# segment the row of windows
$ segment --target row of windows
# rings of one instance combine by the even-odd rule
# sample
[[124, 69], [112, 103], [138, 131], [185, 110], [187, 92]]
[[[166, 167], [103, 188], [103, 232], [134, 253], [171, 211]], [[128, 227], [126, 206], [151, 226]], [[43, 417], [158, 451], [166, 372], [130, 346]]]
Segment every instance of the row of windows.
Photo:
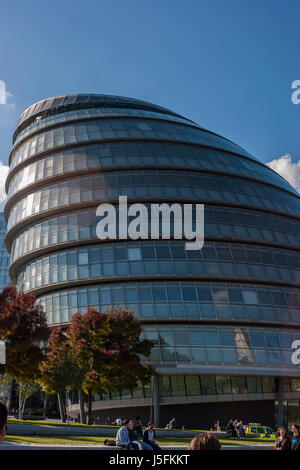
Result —
[[0, 223], [1, 237], [3, 232], [4, 233], [5, 233], [6, 227], [6, 223], [3, 215], [3, 211], [2, 214], [0, 211]]
[[131, 166], [168, 166], [172, 168], [177, 166], [181, 167], [219, 171], [248, 176], [280, 186], [294, 192], [290, 185], [278, 175], [267, 167], [250, 160], [241, 158], [229, 153], [203, 147], [198, 147], [179, 144], [140, 142], [116, 142], [109, 144], [100, 144], [92, 146], [84, 146], [51, 155], [29, 165], [16, 174], [11, 180], [8, 193], [8, 197], [16, 191], [38, 180], [68, 172], [97, 168], [101, 169]]
[[[57, 264], [54, 260], [58, 259], [57, 266], [61, 266], [65, 264], [69, 266], [78, 265], [77, 266], [110, 263], [119, 263], [127, 261], [141, 261], [154, 260], [159, 262], [164, 260], [169, 261], [183, 260], [184, 261], [199, 261], [199, 271], [201, 274], [201, 263], [207, 264], [211, 261], [227, 261], [254, 263], [266, 268], [270, 265], [286, 267], [300, 268], [300, 255], [291, 251], [266, 248], [255, 246], [207, 242], [201, 250], [186, 250], [183, 242], [160, 242], [138, 242], [106, 244], [100, 244], [86, 248], [69, 250], [45, 257], [50, 260], [51, 269]], [[43, 263], [39, 260], [34, 262], [37, 266]]]
[[20, 146], [12, 156], [10, 168], [13, 168], [22, 161], [33, 155], [59, 146], [96, 140], [129, 138], [136, 139], [154, 139], [179, 141], [183, 141], [202, 144], [244, 155], [249, 157], [248, 153], [233, 143], [216, 135], [211, 134], [206, 131], [185, 125], [148, 119], [122, 119], [118, 118], [110, 119], [105, 119], [101, 119], [66, 125], [42, 133], [33, 137]]
[[131, 283], [83, 288], [61, 291], [43, 296], [39, 299], [45, 310], [49, 324], [69, 322], [73, 314], [80, 310], [84, 312], [93, 305], [98, 311], [106, 311], [112, 305], [126, 306], [142, 319], [156, 318], [161, 319], [215, 319], [260, 321], [292, 323], [300, 323], [300, 296], [296, 290], [280, 289], [265, 287], [230, 284], [188, 283], [164, 283], [143, 283], [135, 284]]
[[[236, 261], [209, 261], [218, 254], [214, 245], [208, 244], [201, 250], [191, 251], [185, 250], [183, 243], [159, 243], [155, 244], [146, 243], [141, 245], [135, 244], [121, 244], [98, 246], [80, 249], [68, 250], [41, 258], [28, 265], [20, 274], [18, 278], [18, 284], [26, 290], [49, 284], [60, 282], [121, 276], [167, 276], [195, 276], [229, 278], [244, 278], [286, 282], [293, 283], [298, 283], [300, 278], [300, 270], [292, 267], [299, 264], [299, 257], [286, 254], [278, 251], [278, 261], [275, 262], [276, 251], [268, 249], [246, 248], [245, 250], [242, 246], [224, 247], [224, 253], [237, 252]], [[237, 258], [241, 256], [246, 256], [247, 251], [257, 259], [239, 262]], [[287, 267], [280, 267], [281, 260], [286, 260], [290, 255], [291, 266]], [[272, 262], [276, 265], [260, 264], [259, 252], [264, 263]], [[266, 257], [264, 262], [264, 252]]]
[[[221, 210], [207, 206], [205, 208], [205, 238], [211, 237], [218, 238], [232, 238], [280, 244], [293, 247], [298, 247], [300, 240], [299, 224], [295, 223], [283, 218], [247, 211], [236, 211], [225, 208]], [[99, 219], [96, 215], [95, 209], [91, 209], [72, 214], [66, 215], [47, 220], [37, 224], [24, 231], [17, 237], [13, 241], [11, 252], [11, 257], [12, 261], [24, 254], [33, 250], [59, 243], [63, 243], [76, 240], [91, 240], [97, 238], [96, 231], [96, 226]], [[173, 233], [173, 221], [170, 222], [170, 232]], [[223, 223], [231, 220], [234, 223]]]
[[42, 129], [72, 120], [78, 120], [91, 118], [106, 117], [110, 116], [113, 117], [127, 116], [146, 117], [162, 119], [181, 123], [185, 123], [199, 127], [198, 125], [183, 118], [152, 111], [140, 109], [126, 108], [108, 107], [106, 108], [90, 108], [74, 110], [55, 114], [45, 118], [36, 121], [19, 133], [17, 138], [14, 143], [14, 147], [22, 139]]
[[8, 269], [9, 263], [10, 263], [10, 259], [9, 255], [6, 250], [5, 247], [4, 249], [0, 249], [0, 268], [3, 268]]
[[8, 269], [10, 262], [10, 258], [5, 246], [4, 242], [6, 227], [5, 219], [4, 218], [3, 213], [0, 213], [0, 292], [3, 290], [6, 285], [10, 282], [10, 278], [8, 273]]
[[248, 365], [285, 366], [294, 366], [292, 360], [292, 341], [300, 339], [300, 332], [285, 332], [278, 330], [269, 330], [254, 328], [246, 328], [240, 327], [230, 328], [198, 327], [170, 327], [166, 328], [144, 327], [143, 336], [155, 343], [150, 356], [144, 360], [150, 363], [179, 363], [224, 364]]
[[[44, 100], [34, 104], [28, 108], [22, 113], [18, 126], [31, 116], [48, 111], [52, 109], [53, 114], [63, 106], [72, 106], [72, 109], [82, 108], [85, 102], [87, 107], [94, 105], [100, 105], [101, 107], [114, 106], [138, 109], [149, 109], [167, 114], [176, 114], [166, 108], [147, 102], [133, 98], [119, 96], [115, 95], [91, 94], [80, 94], [76, 95], [65, 95]], [[37, 116], [34, 120], [39, 120], [41, 116]]]
[[9, 275], [7, 271], [7, 269], [1, 269], [0, 267], [0, 292], [5, 288], [10, 281], [10, 279]]
[[124, 172], [116, 173], [107, 173], [78, 178], [73, 178], [57, 184], [49, 186], [39, 191], [29, 194], [15, 205], [11, 211], [8, 222], [8, 229], [20, 220], [33, 214], [49, 209], [82, 202], [116, 200], [121, 195], [126, 195], [131, 199], [174, 199], [219, 202], [233, 204], [244, 204], [251, 205], [295, 215], [300, 215], [300, 204], [298, 199], [289, 194], [262, 184], [242, 181], [236, 178], [223, 177], [215, 175], [193, 174], [186, 172], [179, 172], [163, 171], [159, 172], [149, 171], [128, 173]]
[[233, 328], [199, 327], [144, 327], [144, 337], [154, 342], [154, 345], [162, 347], [171, 346], [201, 346], [212, 347], [219, 346], [251, 349], [255, 348], [278, 349], [285, 349], [292, 350], [292, 342], [300, 338], [300, 332], [289, 332], [273, 329], [251, 328], [237, 327]]
[[[219, 375], [213, 376], [185, 375], [160, 375], [159, 379], [160, 397], [165, 397], [213, 395], [236, 394], [276, 393], [278, 391], [274, 377], [244, 376], [223, 376]], [[102, 400], [107, 400], [135, 398], [151, 398], [151, 385], [142, 386], [141, 384], [132, 392], [128, 391], [124, 391], [120, 393], [113, 393], [109, 392], [105, 395], [100, 396], [96, 394], [93, 401]], [[300, 379], [289, 379], [285, 378], [283, 381], [285, 392], [300, 392]], [[78, 399], [76, 399], [71, 403], [78, 403]]]

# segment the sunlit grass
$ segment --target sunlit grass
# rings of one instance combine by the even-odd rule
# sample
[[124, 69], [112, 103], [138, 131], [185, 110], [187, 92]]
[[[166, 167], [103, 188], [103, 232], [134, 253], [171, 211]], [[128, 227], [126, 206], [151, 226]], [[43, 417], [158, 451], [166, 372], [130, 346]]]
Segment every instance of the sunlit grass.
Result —
[[[6, 435], [6, 441], [15, 443], [26, 444], [30, 443], [35, 444], [53, 444], [96, 445], [103, 445], [105, 439], [111, 439], [111, 436], [35, 436], [20, 436]], [[274, 439], [265, 438], [263, 439], [253, 438], [249, 439], [245, 438], [246, 439], [218, 439], [222, 445], [241, 445], [266, 444], [274, 444]], [[162, 437], [157, 440], [160, 445], [188, 445], [192, 438], [176, 438], [171, 436], [169, 437]]]

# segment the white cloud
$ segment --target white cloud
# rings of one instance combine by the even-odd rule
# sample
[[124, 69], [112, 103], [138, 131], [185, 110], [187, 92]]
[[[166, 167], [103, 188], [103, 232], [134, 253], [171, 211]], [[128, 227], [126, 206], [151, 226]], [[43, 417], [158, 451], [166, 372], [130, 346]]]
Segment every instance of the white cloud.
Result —
[[300, 159], [296, 162], [292, 161], [291, 155], [287, 154], [283, 156], [266, 163], [269, 167], [275, 171], [288, 181], [299, 193], [300, 191]]
[[9, 168], [6, 164], [5, 166], [0, 160], [0, 210], [2, 211], [4, 207], [6, 199], [5, 184], [5, 183]]

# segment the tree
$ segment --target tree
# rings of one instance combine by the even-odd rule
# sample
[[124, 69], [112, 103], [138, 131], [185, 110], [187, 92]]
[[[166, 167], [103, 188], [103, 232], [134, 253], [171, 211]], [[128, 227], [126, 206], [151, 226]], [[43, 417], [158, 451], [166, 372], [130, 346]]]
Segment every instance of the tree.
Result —
[[[152, 375], [156, 374], [155, 370], [150, 366], [141, 365], [140, 355], [149, 356], [153, 344], [148, 340], [140, 340], [142, 328], [138, 318], [131, 312], [125, 309], [112, 309], [107, 313], [98, 311], [94, 308], [90, 308], [85, 314], [78, 312], [72, 316], [71, 323], [65, 333], [59, 328], [51, 336], [49, 343], [49, 351], [41, 366], [42, 382], [46, 372], [46, 381], [50, 381], [52, 389], [57, 376], [62, 377], [57, 369], [54, 375], [50, 372], [49, 360], [57, 367], [69, 363], [79, 371], [77, 376], [81, 383], [81, 387], [88, 396], [88, 424], [91, 424], [92, 406], [92, 398], [95, 393], [105, 394], [109, 391], [114, 392], [126, 389], [132, 390], [137, 387], [139, 381], [143, 384], [148, 383]], [[63, 379], [68, 384], [67, 376]]]
[[19, 406], [19, 419], [22, 419], [24, 414], [25, 406], [28, 398], [29, 398], [35, 393], [39, 391], [40, 387], [37, 383], [29, 383], [20, 381], [18, 384]]
[[0, 364], [0, 375], [5, 373], [22, 381], [27, 383], [36, 381], [40, 373], [39, 366], [44, 356], [44, 351], [40, 343], [47, 341], [49, 334], [49, 329], [47, 325], [45, 313], [40, 305], [36, 303], [35, 296], [29, 293], [18, 292], [15, 287], [9, 286], [4, 289], [0, 296], [0, 339], [5, 340], [6, 346], [6, 364]]
[[40, 372], [41, 374], [38, 381], [44, 391], [49, 394], [57, 394], [58, 398], [60, 412], [62, 421], [65, 422], [65, 416], [62, 395], [65, 390], [71, 391], [80, 389], [81, 388], [84, 375], [82, 371], [76, 363], [71, 351], [70, 346], [67, 341], [67, 336], [61, 328], [57, 327], [52, 330], [48, 343], [47, 351], [44, 359], [40, 366]]

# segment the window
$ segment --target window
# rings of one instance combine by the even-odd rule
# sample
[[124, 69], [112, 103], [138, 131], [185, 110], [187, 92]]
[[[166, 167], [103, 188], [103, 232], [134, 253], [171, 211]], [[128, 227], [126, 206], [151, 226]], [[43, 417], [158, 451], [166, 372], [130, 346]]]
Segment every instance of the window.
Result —
[[232, 393], [235, 394], [242, 394], [247, 393], [246, 379], [245, 377], [233, 376], [231, 377], [232, 385]]
[[171, 390], [172, 396], [185, 396], [186, 394], [185, 389], [184, 376], [178, 376], [174, 375], [176, 376], [170, 376], [171, 386]]
[[242, 292], [245, 304], [258, 304], [258, 301], [257, 296], [255, 291], [246, 290], [242, 290]]
[[209, 395], [216, 394], [216, 390], [215, 379], [213, 376], [202, 376], [200, 377], [201, 383], [201, 387], [202, 395]]
[[220, 394], [231, 394], [231, 385], [230, 376], [217, 376], [215, 377], [216, 383], [217, 393]]
[[128, 257], [129, 261], [141, 260], [141, 253], [140, 248], [128, 248]]
[[201, 394], [199, 376], [185, 376], [186, 392], [187, 396], [197, 396]]

